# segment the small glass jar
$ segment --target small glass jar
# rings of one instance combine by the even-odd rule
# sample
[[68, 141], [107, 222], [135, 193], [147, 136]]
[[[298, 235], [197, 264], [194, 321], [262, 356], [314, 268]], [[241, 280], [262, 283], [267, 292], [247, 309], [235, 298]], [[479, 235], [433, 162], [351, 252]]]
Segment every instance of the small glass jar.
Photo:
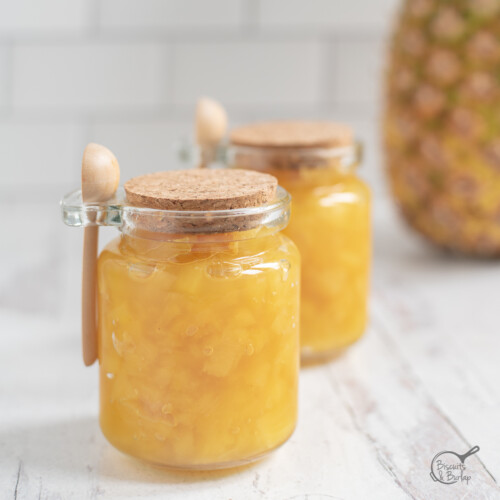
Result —
[[236, 466], [258, 459], [283, 443], [290, 437], [296, 425], [299, 358], [299, 255], [295, 246], [281, 231], [288, 223], [290, 198], [284, 189], [278, 188], [276, 200], [264, 206], [228, 210], [198, 211], [161, 210], [129, 206], [120, 190], [117, 199], [105, 205], [83, 205], [78, 191], [62, 201], [65, 222], [76, 227], [94, 224], [116, 226], [122, 233], [104, 248], [98, 262], [98, 354], [100, 368], [100, 426], [108, 441], [121, 451], [154, 464], [184, 469], [213, 469]]
[[[302, 358], [305, 362], [332, 358], [358, 339], [364, 332], [367, 320], [367, 305], [371, 249], [370, 194], [369, 188], [355, 173], [360, 161], [360, 146], [353, 141], [349, 129], [341, 125], [311, 122], [278, 122], [263, 124], [249, 125], [233, 131], [226, 161], [232, 167], [258, 170], [277, 176], [279, 183], [292, 195], [292, 217], [285, 232], [297, 245], [302, 257], [301, 294], [301, 342]], [[330, 141], [339, 145], [314, 145], [315, 141]], [[238, 144], [240, 140], [251, 145]]]

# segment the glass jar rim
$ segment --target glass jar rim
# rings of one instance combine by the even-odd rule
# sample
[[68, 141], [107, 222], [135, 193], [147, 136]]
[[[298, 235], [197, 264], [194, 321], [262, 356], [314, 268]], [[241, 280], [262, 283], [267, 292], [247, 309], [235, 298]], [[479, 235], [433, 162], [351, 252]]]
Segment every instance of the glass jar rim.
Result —
[[262, 206], [220, 210], [207, 210], [189, 211], [156, 209], [132, 206], [127, 203], [124, 188], [119, 188], [114, 198], [104, 203], [83, 203], [80, 190], [75, 190], [64, 197], [60, 202], [63, 221], [66, 225], [74, 227], [107, 226], [115, 227], [124, 233], [131, 234], [140, 230], [151, 233], [170, 234], [180, 234], [241, 233], [248, 229], [253, 229], [260, 226], [265, 226], [279, 231], [287, 225], [289, 219], [291, 196], [284, 188], [278, 186], [275, 198], [272, 202]]

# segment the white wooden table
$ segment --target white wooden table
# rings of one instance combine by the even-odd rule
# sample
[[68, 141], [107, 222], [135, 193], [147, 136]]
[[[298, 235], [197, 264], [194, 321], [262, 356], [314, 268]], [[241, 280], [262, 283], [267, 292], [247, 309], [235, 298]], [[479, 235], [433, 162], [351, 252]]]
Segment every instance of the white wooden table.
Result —
[[[377, 202], [374, 220], [375, 241], [370, 326], [363, 340], [334, 363], [304, 369], [301, 374], [299, 425], [292, 439], [273, 456], [252, 466], [231, 472], [199, 473], [167, 472], [142, 465], [114, 450], [101, 435], [97, 422], [98, 400], [97, 367], [85, 369], [81, 363], [79, 330], [81, 231], [63, 227], [56, 204], [0, 205], [1, 222], [0, 255], [0, 499], [92, 499], [96, 498], [221, 499], [397, 499], [500, 499], [500, 343], [500, 261], [477, 261], [447, 256], [421, 242], [398, 221], [389, 202]], [[430, 479], [430, 461], [441, 451], [465, 452], [475, 444], [482, 449], [464, 462], [471, 481], [445, 485]]]

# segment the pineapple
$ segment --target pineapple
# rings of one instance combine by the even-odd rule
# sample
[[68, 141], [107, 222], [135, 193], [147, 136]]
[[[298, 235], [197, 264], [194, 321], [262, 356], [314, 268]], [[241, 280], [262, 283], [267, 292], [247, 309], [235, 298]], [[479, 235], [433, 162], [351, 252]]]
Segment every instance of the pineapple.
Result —
[[500, 256], [500, 0], [405, 0], [391, 46], [387, 77], [384, 134], [386, 157], [392, 190], [405, 217], [414, 228], [436, 243], [446, 248], [471, 255]]

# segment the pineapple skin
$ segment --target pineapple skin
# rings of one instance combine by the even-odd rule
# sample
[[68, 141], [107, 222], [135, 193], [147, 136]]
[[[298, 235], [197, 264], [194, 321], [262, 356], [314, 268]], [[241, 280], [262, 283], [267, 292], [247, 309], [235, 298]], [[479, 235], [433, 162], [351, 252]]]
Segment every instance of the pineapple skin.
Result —
[[469, 255], [500, 257], [500, 0], [407, 0], [402, 7], [390, 48], [386, 80], [385, 108], [383, 130], [387, 169], [392, 192], [404, 217], [416, 230], [441, 247]]

